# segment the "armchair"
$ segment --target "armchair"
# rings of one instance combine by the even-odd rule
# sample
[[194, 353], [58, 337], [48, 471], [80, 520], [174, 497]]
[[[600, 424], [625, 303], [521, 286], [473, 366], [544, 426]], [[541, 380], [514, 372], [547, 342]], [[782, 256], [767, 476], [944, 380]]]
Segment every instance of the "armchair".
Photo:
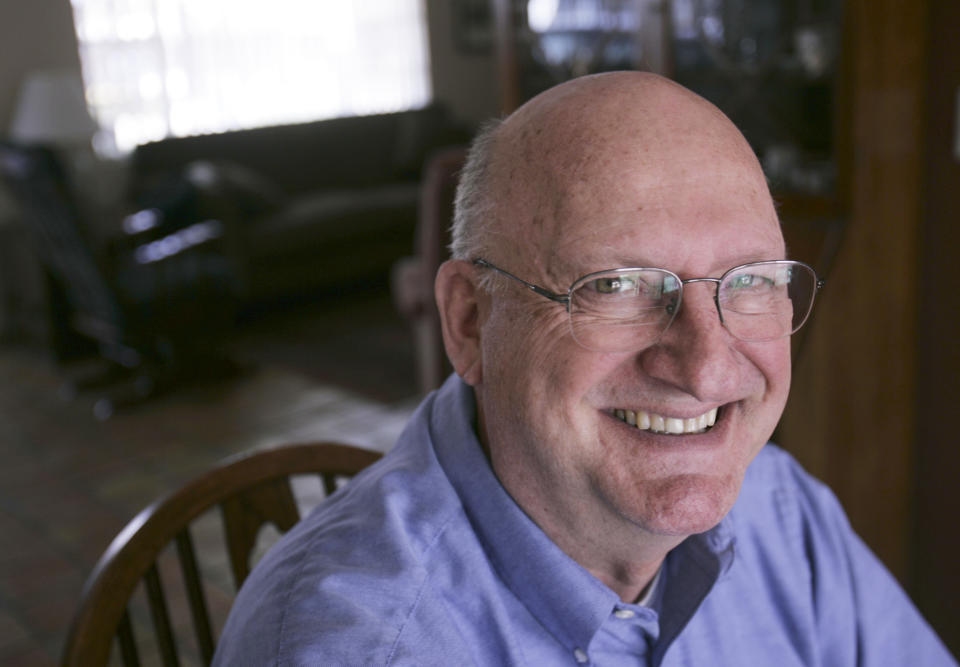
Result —
[[174, 381], [208, 368], [223, 332], [232, 325], [232, 273], [228, 261], [215, 249], [222, 227], [216, 220], [196, 221], [174, 228], [161, 225], [161, 211], [147, 211], [127, 220], [127, 233], [98, 248], [91, 242], [69, 186], [66, 171], [52, 149], [0, 141], [0, 174], [18, 207], [21, 221], [28, 229], [47, 284], [52, 348], [58, 362], [65, 363], [92, 351], [108, 366], [91, 384], [113, 384], [114, 390], [96, 400], [93, 413], [102, 419], [110, 416], [119, 404], [141, 399], [169, 386]]

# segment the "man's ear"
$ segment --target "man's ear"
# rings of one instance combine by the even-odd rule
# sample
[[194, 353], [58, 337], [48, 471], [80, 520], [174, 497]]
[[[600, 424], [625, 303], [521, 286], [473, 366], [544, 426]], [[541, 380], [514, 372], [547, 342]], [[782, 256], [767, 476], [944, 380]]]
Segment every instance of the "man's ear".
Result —
[[475, 283], [475, 270], [471, 262], [452, 259], [440, 265], [435, 282], [435, 296], [440, 316], [442, 331], [446, 353], [458, 375], [469, 384], [475, 387], [482, 379], [481, 346], [480, 342], [481, 302], [487, 295]]

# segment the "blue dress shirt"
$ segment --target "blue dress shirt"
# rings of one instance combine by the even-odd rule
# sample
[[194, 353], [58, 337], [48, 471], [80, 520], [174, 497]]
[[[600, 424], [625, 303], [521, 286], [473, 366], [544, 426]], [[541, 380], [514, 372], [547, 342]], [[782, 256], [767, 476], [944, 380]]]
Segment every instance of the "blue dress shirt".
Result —
[[807, 475], [790, 456], [772, 445], [765, 447], [751, 465], [736, 505], [718, 527], [687, 539], [669, 554], [649, 606], [628, 604], [559, 549], [511, 499], [493, 473], [474, 433], [473, 391], [454, 375], [421, 405], [392, 451], [321, 505], [281, 540], [255, 569], [241, 591], [223, 633], [214, 663], [220, 665], [484, 665], [843, 666], [957, 665], [887, 571], [854, 534], [830, 490]]

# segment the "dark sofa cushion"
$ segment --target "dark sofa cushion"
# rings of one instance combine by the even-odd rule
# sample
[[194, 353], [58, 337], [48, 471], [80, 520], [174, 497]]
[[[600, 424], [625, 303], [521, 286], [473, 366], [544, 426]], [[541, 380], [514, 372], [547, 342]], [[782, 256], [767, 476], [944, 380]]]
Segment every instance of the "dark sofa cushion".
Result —
[[229, 198], [238, 213], [246, 217], [260, 216], [276, 210], [285, 205], [286, 197], [282, 190], [255, 170], [236, 163], [223, 160], [201, 160], [188, 165], [185, 172], [185, 180], [201, 192]]
[[426, 155], [438, 147], [464, 139], [464, 132], [455, 127], [442, 106], [432, 105], [420, 109], [377, 115], [336, 118], [312, 122], [233, 131], [217, 134], [165, 139], [138, 147], [133, 155], [132, 164], [134, 188], [150, 188], [159, 180], [182, 171], [187, 165], [198, 160], [226, 161], [254, 171], [290, 195], [321, 189], [337, 189], [366, 186], [414, 177], [419, 173]]
[[[249, 257], [252, 262], [259, 262], [266, 258], [285, 258], [323, 252], [326, 246], [375, 233], [393, 235], [399, 219], [413, 220], [420, 187], [414, 182], [340, 191], [328, 191], [320, 195], [309, 195], [293, 199], [282, 210], [259, 219], [249, 221], [242, 233]], [[412, 249], [412, 233], [408, 237]], [[362, 253], [362, 247], [357, 246], [357, 251]], [[413, 232], [407, 227], [404, 232]]]
[[390, 267], [401, 257], [410, 253], [416, 222], [418, 186], [415, 182], [302, 197], [280, 212], [247, 222], [244, 232], [244, 272], [245, 279], [244, 300], [251, 305], [275, 299], [292, 297], [327, 288], [346, 289], [372, 280], [385, 283]]

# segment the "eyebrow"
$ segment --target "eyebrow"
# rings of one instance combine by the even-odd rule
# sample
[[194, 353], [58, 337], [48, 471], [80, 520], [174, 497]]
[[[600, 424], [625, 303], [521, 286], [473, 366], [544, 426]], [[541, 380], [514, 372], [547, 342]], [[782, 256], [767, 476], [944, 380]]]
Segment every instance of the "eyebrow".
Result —
[[[681, 278], [685, 278], [684, 273], [676, 271], [673, 267], [655, 262], [639, 262], [627, 260], [622, 256], [606, 263], [598, 262], [582, 263], [589, 268], [572, 269], [571, 273], [577, 274], [570, 278], [565, 286], [568, 286], [583, 276], [593, 273], [624, 268], [650, 268], [665, 269], [677, 274]], [[789, 259], [789, 254], [773, 253], [753, 253], [725, 262], [718, 263], [707, 275], [720, 275], [732, 268], [746, 264], [757, 262]], [[564, 264], [573, 267], [573, 262], [564, 262]], [[578, 259], [577, 264], [582, 264]]]

